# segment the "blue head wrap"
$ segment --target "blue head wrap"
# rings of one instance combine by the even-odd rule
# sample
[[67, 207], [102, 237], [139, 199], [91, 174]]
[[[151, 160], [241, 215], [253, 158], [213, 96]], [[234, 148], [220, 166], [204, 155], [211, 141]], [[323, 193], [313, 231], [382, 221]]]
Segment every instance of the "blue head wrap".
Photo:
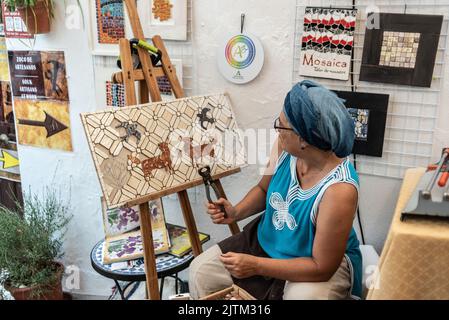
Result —
[[322, 150], [332, 150], [338, 157], [342, 158], [351, 154], [355, 138], [355, 125], [344, 104], [344, 100], [341, 99], [333, 92], [315, 82], [308, 80], [304, 80], [293, 87], [291, 91], [287, 94], [284, 104], [284, 112], [293, 130], [309, 144], [314, 146]]

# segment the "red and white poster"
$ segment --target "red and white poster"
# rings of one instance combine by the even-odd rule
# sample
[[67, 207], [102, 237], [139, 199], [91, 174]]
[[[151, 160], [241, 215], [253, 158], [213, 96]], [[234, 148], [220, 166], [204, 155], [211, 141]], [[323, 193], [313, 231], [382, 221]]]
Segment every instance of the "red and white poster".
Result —
[[302, 45], [300, 57], [300, 75], [305, 76], [317, 77], [342, 80], [348, 80], [350, 70], [351, 56], [353, 48], [354, 34], [357, 10], [355, 9], [338, 9], [328, 8], [306, 7], [304, 19], [304, 29], [302, 39]]
[[33, 38], [32, 34], [28, 33], [27, 28], [18, 11], [12, 12], [8, 11], [5, 4], [2, 1], [2, 8], [4, 27], [4, 33], [6, 38]]

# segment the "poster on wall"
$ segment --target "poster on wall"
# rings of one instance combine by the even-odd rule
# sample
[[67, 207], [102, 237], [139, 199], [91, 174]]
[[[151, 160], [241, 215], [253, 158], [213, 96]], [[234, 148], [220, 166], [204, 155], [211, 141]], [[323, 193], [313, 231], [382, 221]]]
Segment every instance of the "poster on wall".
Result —
[[26, 25], [22, 19], [18, 11], [12, 12], [8, 11], [3, 1], [2, 2], [2, 11], [4, 26], [4, 35], [8, 38], [33, 38], [33, 35], [28, 32]]
[[17, 151], [14, 114], [12, 106], [10, 87], [10, 83], [6, 81], [0, 81], [0, 134], [6, 135], [9, 141], [8, 143], [4, 143], [0, 142], [0, 179], [4, 179], [17, 182], [21, 182], [20, 175], [19, 160]]
[[8, 51], [11, 82], [11, 89], [14, 101], [15, 114], [17, 123], [19, 144], [71, 151], [72, 147], [70, 127], [69, 106], [69, 97], [64, 52], [60, 51]]
[[1, 179], [2, 175], [6, 173], [11, 174], [16, 176], [20, 176], [19, 165], [18, 155], [17, 151], [9, 150], [0, 148], [0, 177]]
[[357, 9], [346, 9], [311, 7], [305, 7], [304, 27], [301, 46], [299, 74], [303, 76], [307, 76], [343, 80], [348, 80], [349, 76], [354, 37]]
[[427, 15], [379, 13], [380, 29], [366, 29], [360, 77], [360, 81], [366, 81], [425, 87], [431, 87], [432, 78], [443, 20], [443, 15]]
[[[14, 116], [12, 104], [11, 93], [10, 83], [7, 81], [0, 81], [0, 121], [8, 123], [14, 123]], [[10, 137], [11, 141], [12, 137]]]
[[155, 35], [160, 35], [163, 40], [176, 40], [183, 41], [187, 40], [187, 0], [139, 0], [137, 4], [138, 6], [138, 10], [144, 32], [146, 38], [151, 38]]
[[10, 81], [9, 72], [8, 58], [8, 54], [6, 45], [6, 41], [5, 37], [0, 37], [0, 81]]
[[238, 84], [245, 84], [255, 79], [260, 73], [263, 67], [265, 58], [262, 44], [258, 38], [251, 34], [245, 33], [232, 36], [226, 38], [219, 47], [217, 54], [218, 67], [224, 78], [233, 83]]
[[3, 7], [4, 9], [3, 5], [0, 5], [0, 12], [1, 10], [0, 19], [0, 36], [3, 37], [5, 36], [5, 29], [4, 22]]
[[355, 140], [353, 150], [354, 154], [364, 155], [376, 157], [382, 157], [386, 124], [387, 114], [389, 99], [389, 95], [383, 94], [377, 94], [357, 92], [335, 91], [338, 96], [345, 100], [345, 105], [355, 124]]

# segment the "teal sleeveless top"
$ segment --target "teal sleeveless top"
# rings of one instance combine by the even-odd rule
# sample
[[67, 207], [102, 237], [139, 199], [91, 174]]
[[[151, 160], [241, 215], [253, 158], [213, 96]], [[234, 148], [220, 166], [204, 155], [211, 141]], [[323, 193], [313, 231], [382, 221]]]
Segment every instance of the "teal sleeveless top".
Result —
[[[319, 204], [327, 188], [336, 183], [348, 183], [354, 185], [359, 191], [359, 182], [357, 173], [350, 161], [346, 159], [311, 189], [303, 190], [299, 184], [296, 172], [297, 158], [283, 151], [279, 158], [267, 192], [266, 208], [258, 227], [258, 240], [261, 246], [270, 257], [277, 259], [288, 259], [300, 257], [312, 257], [312, 251], [316, 228], [316, 223]], [[362, 294], [362, 258], [357, 237], [354, 229], [352, 228], [346, 247], [345, 256], [349, 266], [351, 277], [351, 298], [360, 299]]]

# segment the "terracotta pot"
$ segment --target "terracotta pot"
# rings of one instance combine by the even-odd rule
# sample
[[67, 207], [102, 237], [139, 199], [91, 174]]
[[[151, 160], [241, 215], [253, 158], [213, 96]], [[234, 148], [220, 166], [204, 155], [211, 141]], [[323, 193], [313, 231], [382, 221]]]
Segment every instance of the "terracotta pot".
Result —
[[34, 7], [18, 7], [17, 9], [20, 15], [27, 27], [29, 34], [44, 34], [50, 32], [51, 20], [51, 14], [50, 16], [51, 8], [51, 3], [43, 0], [39, 0]]
[[[6, 290], [8, 290], [16, 300], [64, 300], [64, 297], [62, 287], [62, 278], [64, 270], [64, 266], [60, 263], [54, 261], [54, 264], [57, 270], [57, 279], [56, 284], [45, 287], [36, 286], [24, 288], [18, 288], [10, 287], [6, 286]], [[37, 295], [35, 294], [36, 290], [42, 291]]]

